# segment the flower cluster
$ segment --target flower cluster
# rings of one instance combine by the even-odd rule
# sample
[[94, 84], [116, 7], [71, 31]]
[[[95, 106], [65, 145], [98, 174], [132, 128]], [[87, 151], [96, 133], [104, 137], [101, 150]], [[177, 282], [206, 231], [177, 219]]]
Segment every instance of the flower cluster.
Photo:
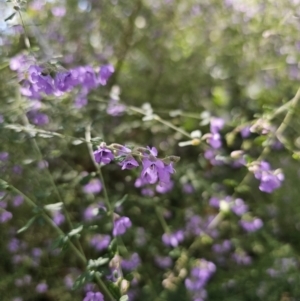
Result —
[[204, 288], [211, 277], [215, 272], [216, 268], [215, 264], [204, 259], [200, 259], [196, 266], [192, 268], [190, 272], [190, 276], [185, 280], [185, 285], [188, 290], [192, 293], [193, 299], [198, 301], [203, 300], [206, 298], [206, 292]]
[[32, 57], [21, 54], [12, 58], [10, 62], [10, 69], [18, 73], [18, 78], [22, 83], [20, 90], [21, 94], [33, 100], [31, 109], [29, 112], [29, 117], [32, 122], [39, 125], [47, 124], [49, 120], [47, 115], [39, 111], [41, 107], [40, 101], [44, 95], [62, 96], [64, 93], [69, 92], [75, 88], [79, 88], [75, 101], [75, 107], [80, 108], [87, 104], [87, 96], [90, 91], [102, 85], [102, 86], [106, 85], [108, 80], [114, 71], [114, 67], [109, 64], [101, 66], [97, 72], [90, 66], [81, 66], [68, 70], [58, 71], [52, 78], [51, 73], [57, 69], [53, 70], [53, 66], [44, 67], [36, 64], [36, 62]]
[[94, 159], [96, 163], [105, 165], [110, 163], [113, 159], [118, 159], [118, 164], [121, 166], [122, 170], [126, 169], [130, 170], [139, 166], [138, 161], [133, 157], [136, 156], [141, 160], [142, 166], [142, 171], [135, 183], [135, 187], [142, 187], [148, 184], [154, 184], [158, 182], [157, 191], [160, 193], [164, 193], [172, 188], [173, 184], [171, 180], [171, 176], [175, 171], [173, 167], [173, 161], [177, 161], [179, 159], [173, 156], [166, 159], [161, 159], [157, 158], [158, 153], [155, 147], [140, 148], [136, 151], [117, 144], [112, 144], [109, 148], [105, 143], [101, 143], [97, 150], [94, 151]]

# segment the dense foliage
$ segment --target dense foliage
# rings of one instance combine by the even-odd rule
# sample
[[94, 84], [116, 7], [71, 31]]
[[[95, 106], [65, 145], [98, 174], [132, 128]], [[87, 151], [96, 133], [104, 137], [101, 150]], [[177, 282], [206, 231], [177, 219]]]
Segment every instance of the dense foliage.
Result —
[[278, 300], [285, 301], [300, 300], [299, 250], [300, 244], [299, 162], [300, 158], [299, 121], [300, 42], [299, 37], [300, 1], [246, 0], [80, 0], [76, 1], [66, 0], [0, 1], [0, 136], [0, 228], [1, 234], [0, 299], [16, 301], [45, 300], [124, 301], [129, 300], [204, 301]]

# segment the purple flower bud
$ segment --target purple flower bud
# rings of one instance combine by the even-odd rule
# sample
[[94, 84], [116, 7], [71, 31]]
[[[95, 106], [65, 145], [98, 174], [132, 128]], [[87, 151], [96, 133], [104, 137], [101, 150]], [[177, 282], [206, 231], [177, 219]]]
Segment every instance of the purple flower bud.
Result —
[[124, 234], [127, 230], [129, 228], [133, 225], [128, 217], [120, 217], [114, 221], [113, 236], [119, 236]]

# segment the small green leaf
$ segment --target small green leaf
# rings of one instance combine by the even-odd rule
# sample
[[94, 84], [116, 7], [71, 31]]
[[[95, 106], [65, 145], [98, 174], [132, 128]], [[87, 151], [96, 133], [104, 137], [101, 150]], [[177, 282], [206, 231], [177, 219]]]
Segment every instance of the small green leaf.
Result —
[[12, 19], [15, 15], [16, 13], [15, 12], [13, 13], [4, 20], [4, 21], [8, 21]]
[[27, 230], [34, 222], [36, 220], [37, 216], [35, 216], [31, 218], [22, 228], [17, 231], [18, 234], [23, 232]]
[[80, 288], [85, 284], [92, 281], [94, 276], [94, 271], [86, 271], [78, 277], [75, 281], [73, 285], [72, 290], [75, 290]]
[[68, 234], [68, 237], [71, 237], [76, 235], [80, 233], [83, 229], [83, 225], [80, 225], [80, 226], [76, 228], [71, 230]]
[[124, 295], [118, 300], [121, 301], [128, 301], [129, 299], [128, 295]]
[[128, 196], [127, 194], [125, 195], [124, 195], [122, 199], [116, 202], [114, 206], [115, 208], [119, 207], [127, 200]]
[[45, 209], [51, 211], [58, 211], [62, 209], [63, 203], [61, 202], [57, 202], [59, 203], [49, 204], [44, 206]]

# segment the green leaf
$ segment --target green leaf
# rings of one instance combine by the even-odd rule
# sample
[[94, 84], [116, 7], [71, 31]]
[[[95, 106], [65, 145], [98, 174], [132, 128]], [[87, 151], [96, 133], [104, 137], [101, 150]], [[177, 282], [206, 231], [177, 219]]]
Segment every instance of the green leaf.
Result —
[[54, 240], [51, 246], [52, 251], [53, 250], [59, 248], [63, 249], [62, 250], [66, 249], [68, 240], [69, 239], [68, 236], [61, 235], [56, 239]]
[[110, 292], [118, 301], [121, 296], [120, 291], [120, 290], [118, 286], [112, 282], [108, 281], [105, 281], [105, 283], [108, 288]]
[[83, 225], [80, 225], [80, 226], [76, 228], [71, 230], [68, 234], [68, 237], [71, 237], [76, 235], [80, 233], [83, 229]]
[[36, 220], [37, 216], [35, 216], [31, 218], [25, 225], [26, 226], [24, 226], [17, 231], [18, 234], [23, 232], [27, 230], [34, 222]]
[[114, 206], [116, 208], [120, 206], [127, 200], [128, 196], [127, 194], [125, 195], [124, 195], [122, 199], [116, 202]]
[[17, 14], [15, 12], [13, 13], [5, 19], [4, 20], [5, 22], [10, 20]]
[[78, 277], [75, 281], [73, 285], [72, 290], [76, 290], [80, 288], [85, 284], [89, 282], [92, 282], [94, 275], [94, 271], [86, 271]]
[[128, 295], [124, 295], [118, 300], [121, 301], [128, 301], [129, 299]]
[[88, 261], [88, 263], [87, 268], [90, 269], [98, 268], [98, 267], [108, 264], [108, 262], [111, 260], [107, 257], [99, 257], [98, 259], [94, 260], [92, 260], [92, 259]]
[[63, 203], [61, 202], [57, 202], [59, 203], [49, 204], [44, 206], [45, 209], [51, 211], [57, 211], [62, 209]]

